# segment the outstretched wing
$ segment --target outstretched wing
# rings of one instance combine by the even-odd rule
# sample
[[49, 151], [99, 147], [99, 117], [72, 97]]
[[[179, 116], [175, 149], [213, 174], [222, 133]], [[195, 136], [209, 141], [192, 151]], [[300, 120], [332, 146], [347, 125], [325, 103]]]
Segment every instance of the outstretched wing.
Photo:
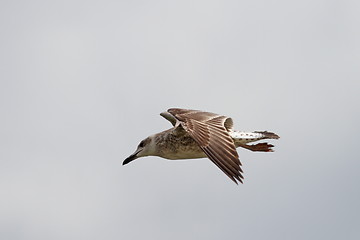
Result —
[[191, 110], [172, 108], [167, 111], [178, 120], [181, 125], [198, 144], [212, 162], [218, 166], [230, 179], [236, 183], [238, 181], [242, 183], [242, 178], [243, 180], [241, 165], [235, 146], [232, 139], [228, 133], [228, 130], [231, 129], [233, 124], [231, 118], [212, 113], [195, 110]]

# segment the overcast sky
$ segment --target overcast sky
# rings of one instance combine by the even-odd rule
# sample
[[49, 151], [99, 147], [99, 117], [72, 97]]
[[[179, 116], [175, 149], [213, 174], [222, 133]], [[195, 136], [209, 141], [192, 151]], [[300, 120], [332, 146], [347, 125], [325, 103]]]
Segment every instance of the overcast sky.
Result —
[[[208, 239], [244, 239], [251, 240], [274, 239], [360, 239], [360, 191], [359, 183], [360, 163], [359, 144], [360, 127], [360, 2], [356, 0], [250, 1], [193, 1], [86, 1], [82, 0], [60, 1], [4, 1], [0, 2], [0, 217], [0, 239], [8, 240], [107, 239], [157, 239], [161, 240]], [[238, 149], [245, 176], [244, 184], [236, 186], [209, 160], [170, 161], [154, 157], [141, 158], [123, 167], [121, 162], [134, 151], [138, 143], [147, 136], [172, 127], [159, 113], [171, 107], [200, 109], [233, 117], [235, 130], [272, 130], [282, 137], [275, 144], [275, 153], [256, 153], [243, 149]]]

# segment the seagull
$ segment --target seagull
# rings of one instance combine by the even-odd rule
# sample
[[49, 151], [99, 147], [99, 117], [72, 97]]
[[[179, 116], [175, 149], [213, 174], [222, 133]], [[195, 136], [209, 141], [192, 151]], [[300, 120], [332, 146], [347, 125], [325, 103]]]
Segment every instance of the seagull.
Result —
[[265, 139], [279, 139], [278, 135], [274, 133], [266, 131], [260, 131], [246, 132], [233, 130], [233, 122], [232, 118], [213, 113], [198, 110], [194, 110], [175, 108], [171, 108], [159, 115], [170, 121], [173, 127], [162, 132], [149, 136], [140, 142], [135, 152], [123, 161], [123, 166], [138, 158], [148, 156], [156, 156], [171, 160], [204, 158], [207, 157], [233, 181], [237, 184], [239, 182], [243, 183], [242, 167], [236, 148], [241, 147], [252, 151], [273, 152], [272, 145], [267, 143], [249, 144], [249, 143]]

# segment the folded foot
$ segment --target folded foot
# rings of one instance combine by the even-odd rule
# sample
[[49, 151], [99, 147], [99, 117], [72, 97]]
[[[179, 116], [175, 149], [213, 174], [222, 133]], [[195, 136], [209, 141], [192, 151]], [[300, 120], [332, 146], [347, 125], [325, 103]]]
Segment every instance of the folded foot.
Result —
[[252, 151], [256, 151], [269, 152], [273, 152], [273, 151], [272, 147], [274, 147], [274, 145], [266, 143], [257, 143], [259, 144], [249, 145], [245, 144], [239, 145], [242, 147]]

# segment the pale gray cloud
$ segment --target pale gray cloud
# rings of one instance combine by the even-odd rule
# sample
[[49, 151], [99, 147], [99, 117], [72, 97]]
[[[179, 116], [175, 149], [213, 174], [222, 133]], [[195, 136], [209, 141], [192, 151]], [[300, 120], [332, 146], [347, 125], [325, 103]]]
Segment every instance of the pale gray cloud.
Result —
[[[360, 94], [359, 1], [353, 1], [154, 1], [5, 1], [1, 2], [0, 75], [0, 192], [0, 239], [220, 239], [229, 238], [262, 239], [358, 239], [360, 189], [357, 185], [360, 166], [357, 148]], [[231, 116], [238, 130], [271, 130], [283, 137], [275, 143], [275, 153], [254, 153], [239, 149], [245, 177], [245, 185], [236, 186], [208, 160], [186, 161], [167, 161], [154, 157], [142, 158], [124, 167], [120, 163], [133, 152], [140, 139], [171, 126], [158, 114], [171, 106], [206, 110]]]

